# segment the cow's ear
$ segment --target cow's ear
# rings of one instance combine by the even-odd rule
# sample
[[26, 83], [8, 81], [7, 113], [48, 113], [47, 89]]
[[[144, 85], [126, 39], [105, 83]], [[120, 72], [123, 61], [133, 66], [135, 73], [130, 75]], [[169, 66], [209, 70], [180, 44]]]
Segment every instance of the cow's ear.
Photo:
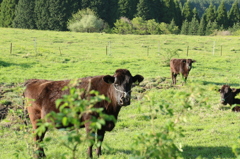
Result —
[[108, 75], [107, 75], [103, 77], [103, 80], [107, 83], [111, 84], [114, 83], [115, 79], [115, 77]]
[[221, 92], [221, 89], [218, 89], [218, 92]]
[[192, 60], [192, 63], [196, 62], [196, 60]]
[[138, 84], [144, 80], [144, 77], [140, 75], [135, 75], [133, 78], [133, 83], [137, 83]]
[[234, 92], [234, 94], [237, 90], [238, 89], [232, 88], [232, 92]]

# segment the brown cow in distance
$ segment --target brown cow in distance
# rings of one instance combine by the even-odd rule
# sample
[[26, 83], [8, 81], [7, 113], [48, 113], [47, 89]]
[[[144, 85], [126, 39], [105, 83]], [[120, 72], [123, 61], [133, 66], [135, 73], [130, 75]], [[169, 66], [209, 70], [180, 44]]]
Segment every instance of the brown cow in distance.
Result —
[[176, 84], [176, 78], [178, 74], [182, 74], [182, 77], [184, 77], [184, 82], [186, 83], [187, 78], [190, 71], [192, 67], [192, 63], [196, 62], [195, 60], [189, 59], [171, 59], [170, 62], [170, 67], [172, 78], [172, 83], [175, 84]]
[[[240, 94], [240, 89], [230, 88], [230, 86], [228, 85], [223, 85], [219, 90], [221, 97], [221, 104], [227, 105], [228, 104], [232, 107], [232, 105], [236, 104], [240, 104], [240, 99], [235, 98], [235, 97], [239, 92]], [[240, 112], [240, 106], [236, 106], [231, 109], [233, 110], [231, 111]]]
[[[89, 90], [81, 94], [81, 98], [85, 99], [90, 96], [87, 92], [94, 90], [98, 91], [100, 95], [101, 94], [109, 98], [111, 102], [103, 101], [99, 102], [94, 105], [95, 108], [104, 108], [103, 112], [108, 115], [113, 115], [117, 120], [121, 107], [130, 105], [131, 94], [131, 90], [132, 84], [136, 82], [139, 83], [143, 81], [144, 77], [139, 75], [132, 76], [129, 70], [125, 69], [117, 69], [112, 77], [111, 75], [88, 77], [79, 79], [79, 83], [76, 87], [80, 89]], [[55, 101], [63, 96], [63, 95], [68, 94], [68, 91], [62, 89], [69, 84], [70, 80], [56, 81], [42, 80], [36, 79], [32, 79], [25, 82], [26, 88], [24, 94], [25, 98], [31, 100], [27, 100], [29, 106], [27, 108], [32, 125], [34, 130], [38, 128], [37, 121], [44, 118], [50, 111], [60, 112], [56, 107]], [[106, 121], [106, 123], [101, 129], [96, 132], [99, 137], [100, 135], [99, 141], [102, 142], [106, 131], [111, 131], [115, 127], [115, 123], [112, 121]], [[92, 115], [90, 114], [84, 114], [82, 118], [79, 120], [85, 123], [82, 127], [85, 127], [88, 134], [90, 131], [89, 122], [84, 122], [85, 121], [93, 116], [97, 117], [97, 114]], [[35, 135], [35, 142], [42, 142], [46, 132], [44, 132], [41, 136]], [[39, 152], [38, 157], [44, 157], [45, 155], [43, 147], [38, 147]], [[92, 158], [92, 150], [93, 144], [88, 149], [88, 156]], [[101, 146], [99, 146], [96, 151], [98, 156], [101, 155]]]

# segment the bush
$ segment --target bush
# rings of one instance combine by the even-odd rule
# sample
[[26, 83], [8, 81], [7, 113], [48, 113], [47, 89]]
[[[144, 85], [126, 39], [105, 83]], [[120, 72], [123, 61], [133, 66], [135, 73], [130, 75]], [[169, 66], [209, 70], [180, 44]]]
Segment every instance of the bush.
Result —
[[150, 19], [152, 20], [148, 20], [146, 23], [147, 27], [147, 32], [152, 35], [156, 34], [160, 34], [161, 32], [160, 28], [159, 30], [159, 25], [154, 19]]
[[114, 33], [123, 34], [131, 34], [132, 32], [132, 24], [130, 20], [125, 17], [121, 17], [120, 19], [115, 22], [117, 23], [114, 23], [115, 28], [114, 26], [113, 31]]
[[68, 22], [68, 28], [70, 31], [81, 32], [98, 32], [104, 29], [104, 24], [103, 20], [97, 17], [94, 12], [89, 9], [84, 9], [86, 10], [81, 10], [79, 11], [75, 14], [72, 17]]
[[143, 35], [148, 34], [147, 30], [147, 26], [146, 22], [143, 18], [139, 17], [137, 17], [133, 19], [132, 22], [134, 30], [135, 31], [132, 33], [137, 34]]

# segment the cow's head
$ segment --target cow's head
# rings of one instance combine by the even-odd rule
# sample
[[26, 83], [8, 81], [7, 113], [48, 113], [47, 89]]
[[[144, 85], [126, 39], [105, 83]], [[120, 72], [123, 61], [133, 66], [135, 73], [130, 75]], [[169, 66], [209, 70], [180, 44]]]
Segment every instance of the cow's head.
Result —
[[188, 59], [183, 59], [182, 61], [185, 65], [188, 70], [190, 71], [192, 67], [192, 63], [196, 62], [196, 60]]
[[130, 105], [131, 92], [132, 84], [136, 82], [137, 83], [139, 83], [143, 81], [144, 77], [140, 75], [136, 75], [133, 77], [130, 72], [126, 69], [118, 69], [113, 76], [107, 75], [103, 77], [103, 80], [107, 83], [112, 84], [116, 95], [115, 97], [118, 105], [121, 106], [125, 106]]
[[230, 88], [230, 86], [228, 85], [223, 85], [219, 90], [221, 97], [221, 104], [228, 105], [226, 104], [230, 104], [231, 105], [235, 96], [236, 96], [236, 89], [234, 88]]

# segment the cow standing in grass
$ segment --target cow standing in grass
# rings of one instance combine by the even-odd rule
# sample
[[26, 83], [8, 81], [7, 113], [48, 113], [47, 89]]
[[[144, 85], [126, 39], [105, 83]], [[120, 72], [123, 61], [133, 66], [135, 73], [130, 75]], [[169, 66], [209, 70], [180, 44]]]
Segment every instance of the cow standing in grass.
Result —
[[[117, 119], [119, 113], [122, 106], [126, 106], [130, 105], [131, 93], [132, 84], [136, 82], [138, 83], [142, 82], [144, 78], [140, 75], [132, 76], [129, 70], [125, 69], [118, 69], [113, 76], [109, 75], [101, 76], [97, 76], [78, 79], [80, 81], [76, 87], [80, 89], [89, 90], [87, 91], [96, 90], [101, 94], [109, 98], [110, 100], [109, 102], [104, 100], [104, 101], [99, 102], [94, 105], [95, 108], [103, 108], [104, 113], [112, 115]], [[56, 106], [55, 101], [60, 98], [64, 95], [70, 93], [62, 88], [69, 85], [70, 80], [58, 81], [41, 80], [37, 79], [32, 79], [25, 82], [26, 88], [24, 94], [25, 98], [29, 99], [27, 104], [28, 106], [27, 108], [32, 125], [34, 130], [38, 128], [37, 122], [39, 119], [43, 119], [46, 115], [52, 111], [59, 112], [59, 110]], [[101, 143], [103, 141], [105, 132], [110, 131], [115, 127], [115, 123], [112, 121], [106, 121], [106, 124], [99, 130], [97, 130], [97, 135], [102, 137], [98, 139]], [[80, 120], [85, 123], [81, 127], [85, 127], [88, 133], [90, 133], [90, 123], [83, 121], [89, 120], [93, 116], [97, 117], [97, 114], [92, 115], [90, 114], [85, 114]], [[46, 132], [43, 132], [41, 136], [37, 135], [35, 137], [35, 142], [42, 142]], [[38, 157], [44, 157], [45, 155], [43, 147], [38, 147], [38, 151], [40, 152]], [[93, 144], [88, 149], [88, 156], [92, 158], [92, 150]], [[81, 99], [85, 99], [90, 95], [86, 92], [81, 95]], [[101, 155], [101, 145], [97, 149], [97, 156]]]
[[176, 84], [176, 78], [178, 74], [182, 74], [183, 79], [184, 77], [184, 82], [186, 83], [187, 78], [190, 71], [192, 67], [192, 63], [196, 62], [195, 60], [189, 59], [171, 59], [170, 62], [170, 67], [172, 79], [172, 83], [175, 84]]
[[[231, 107], [235, 104], [240, 104], [240, 99], [235, 98], [235, 97], [239, 92], [240, 94], [240, 89], [230, 88], [230, 86], [228, 85], [223, 85], [219, 90], [221, 97], [221, 104], [227, 105], [228, 103]], [[232, 108], [232, 111], [240, 112], [240, 106], [236, 106]]]

